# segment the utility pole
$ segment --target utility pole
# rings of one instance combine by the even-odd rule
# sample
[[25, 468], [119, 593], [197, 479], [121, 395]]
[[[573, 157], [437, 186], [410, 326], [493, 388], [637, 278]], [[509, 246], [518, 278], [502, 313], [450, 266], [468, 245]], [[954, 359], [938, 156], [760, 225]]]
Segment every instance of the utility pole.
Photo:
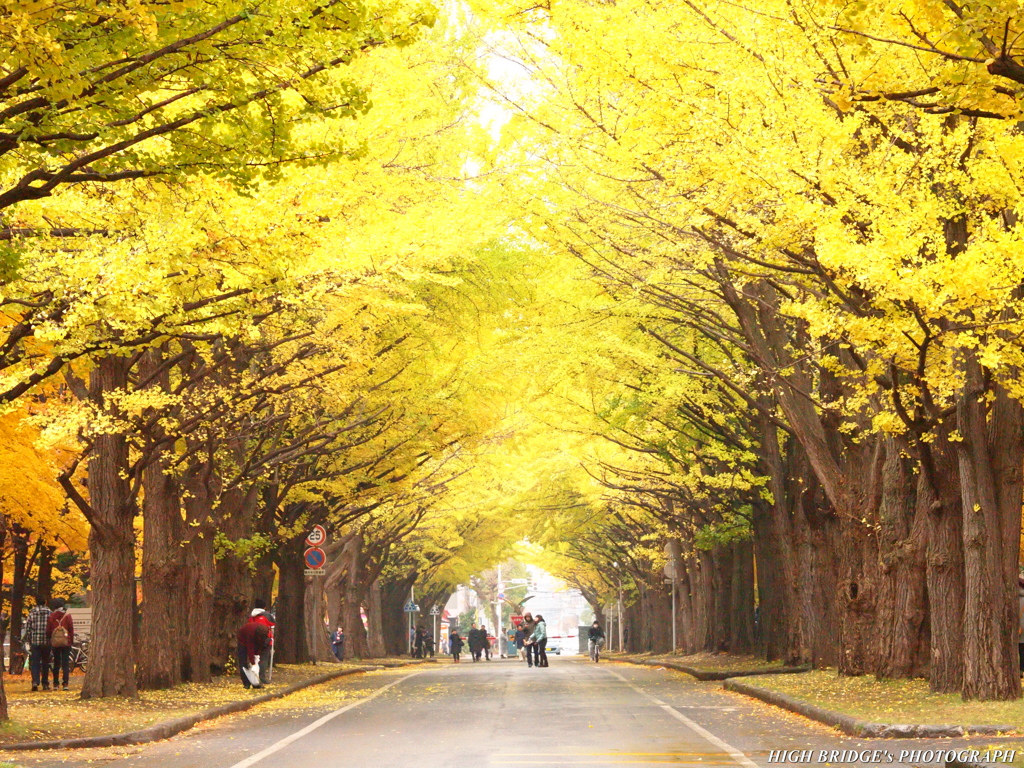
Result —
[[505, 650], [504, 635], [502, 623], [502, 604], [504, 591], [502, 581], [502, 569], [501, 564], [497, 564], [497, 579], [496, 592], [497, 598], [495, 604], [496, 619], [495, 626], [495, 634], [497, 642], [498, 659], [506, 657]]

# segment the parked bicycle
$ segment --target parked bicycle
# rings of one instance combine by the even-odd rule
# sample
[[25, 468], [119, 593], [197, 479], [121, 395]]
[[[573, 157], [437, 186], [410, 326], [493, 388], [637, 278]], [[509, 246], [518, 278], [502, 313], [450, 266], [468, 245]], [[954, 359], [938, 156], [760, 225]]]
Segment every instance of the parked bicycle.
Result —
[[77, 668], [85, 672], [88, 664], [88, 647], [89, 643], [88, 639], [81, 640], [77, 640], [71, 645], [70, 662], [70, 668], [72, 672]]

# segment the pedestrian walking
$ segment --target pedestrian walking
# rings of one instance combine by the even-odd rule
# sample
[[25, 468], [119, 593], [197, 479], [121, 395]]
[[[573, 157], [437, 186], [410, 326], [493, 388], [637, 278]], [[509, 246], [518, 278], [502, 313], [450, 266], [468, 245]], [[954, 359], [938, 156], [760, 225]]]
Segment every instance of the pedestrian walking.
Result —
[[480, 631], [475, 622], [471, 624], [471, 628], [467, 634], [467, 641], [472, 658], [474, 662], [478, 662], [483, 649], [483, 644], [480, 638]]
[[424, 646], [425, 652], [429, 657], [433, 658], [435, 654], [435, 642], [433, 634], [427, 629], [424, 640]]
[[41, 682], [43, 691], [49, 691], [49, 668], [51, 652], [47, 630], [48, 621], [51, 611], [41, 598], [36, 598], [34, 607], [29, 612], [22, 634], [22, 642], [28, 644], [30, 657], [30, 669], [32, 684], [31, 691], [38, 691]]
[[491, 660], [491, 644], [488, 632], [486, 626], [482, 625], [479, 632], [484, 657], [487, 661]]
[[267, 627], [267, 647], [265, 652], [261, 654], [259, 668], [261, 686], [271, 681], [274, 650], [274, 629], [276, 625], [276, 620], [266, 609], [266, 602], [261, 599], [256, 599], [253, 603], [254, 607], [249, 617], [259, 624]]
[[423, 649], [424, 651], [425, 632], [423, 626], [417, 626], [415, 631], [413, 647], [413, 658], [424, 658]]
[[525, 657], [528, 667], [532, 667], [535, 653], [534, 648], [533, 633], [536, 626], [536, 622], [531, 613], [527, 612], [524, 615], [521, 625], [524, 635], [524, 645]]
[[344, 657], [345, 639], [345, 634], [342, 626], [340, 624], [333, 634], [331, 639], [332, 651], [334, 655], [339, 661], [343, 661]]
[[454, 663], [460, 663], [460, 656], [463, 645], [463, 641], [457, 630], [455, 630], [450, 634], [449, 641], [449, 647]]
[[48, 619], [46, 632], [50, 647], [52, 669], [53, 689], [57, 691], [59, 683], [59, 677], [62, 673], [62, 690], [67, 691], [69, 683], [71, 651], [71, 647], [74, 640], [74, 632], [73, 617], [67, 612], [65, 600], [55, 597], [50, 604], [51, 612]]
[[271, 644], [270, 637], [271, 628], [255, 615], [251, 615], [239, 630], [237, 634], [238, 645], [236, 651], [236, 656], [241, 680], [244, 688], [261, 688], [263, 684], [263, 679], [259, 672], [262, 657], [270, 653]]
[[548, 662], [546, 654], [546, 645], [547, 641], [546, 628], [546, 623], [542, 615], [538, 614], [536, 618], [536, 625], [532, 634], [534, 652], [535, 656], [534, 661], [534, 665], [538, 667], [548, 667]]

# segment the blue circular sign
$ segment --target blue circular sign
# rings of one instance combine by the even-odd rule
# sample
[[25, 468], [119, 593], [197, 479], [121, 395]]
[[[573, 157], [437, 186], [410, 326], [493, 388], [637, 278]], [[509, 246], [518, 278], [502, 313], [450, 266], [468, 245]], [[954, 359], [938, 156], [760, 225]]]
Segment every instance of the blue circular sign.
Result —
[[324, 551], [318, 547], [311, 547], [304, 552], [304, 558], [307, 568], [312, 569], [320, 569], [325, 565], [326, 559], [326, 555]]

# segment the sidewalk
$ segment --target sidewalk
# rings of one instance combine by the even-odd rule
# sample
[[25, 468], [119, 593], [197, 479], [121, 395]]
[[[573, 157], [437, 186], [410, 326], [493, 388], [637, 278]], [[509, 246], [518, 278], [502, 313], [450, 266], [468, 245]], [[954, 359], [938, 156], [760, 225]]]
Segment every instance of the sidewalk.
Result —
[[[80, 700], [79, 694], [84, 676], [80, 673], [71, 677], [69, 691], [31, 692], [28, 676], [4, 676], [9, 703], [10, 722], [0, 725], [0, 750], [44, 749], [62, 746], [107, 746], [112, 743], [143, 743], [186, 730], [198, 722], [235, 711], [241, 711], [258, 702], [282, 696], [329, 678], [369, 671], [376, 668], [414, 663], [407, 659], [373, 659], [364, 664], [344, 663], [333, 664], [279, 665], [275, 667], [272, 683], [259, 690], [245, 690], [236, 676], [222, 676], [206, 684], [184, 684], [170, 690], [142, 691], [137, 699], [108, 699]], [[83, 743], [58, 744], [70, 740]]]

